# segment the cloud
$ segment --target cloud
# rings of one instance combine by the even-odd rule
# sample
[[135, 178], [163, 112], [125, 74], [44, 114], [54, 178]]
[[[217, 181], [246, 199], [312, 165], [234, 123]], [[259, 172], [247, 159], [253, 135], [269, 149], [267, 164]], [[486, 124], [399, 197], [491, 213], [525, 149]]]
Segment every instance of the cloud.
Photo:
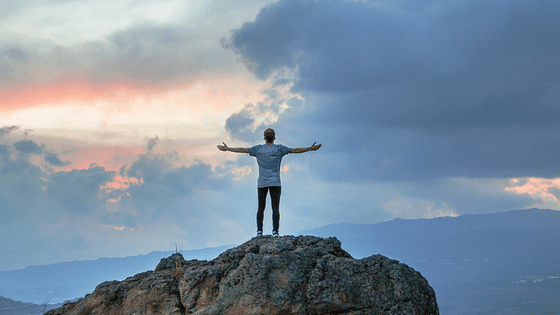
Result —
[[84, 213], [101, 211], [104, 204], [108, 198], [100, 189], [103, 186], [112, 181], [117, 172], [106, 171], [105, 167], [100, 167], [92, 164], [88, 169], [56, 172], [48, 177], [48, 181], [45, 186], [48, 195], [62, 205], [67, 211]]
[[200, 72], [208, 59], [203, 54], [198, 55], [191, 49], [189, 54], [178, 54], [177, 51], [186, 50], [188, 46], [196, 43], [198, 39], [190, 37], [178, 27], [152, 26], [146, 25], [133, 29], [117, 32], [105, 41], [97, 41], [87, 42], [77, 48], [64, 46], [47, 41], [21, 44], [13, 42], [3, 42], [2, 47], [10, 47], [3, 52], [0, 61], [0, 79], [5, 82], [31, 80], [36, 82], [40, 80], [52, 81], [69, 77], [80, 77], [86, 75], [92, 83], [99, 85], [107, 84], [124, 79], [142, 84], [151, 83], [167, 84], [173, 80]]
[[247, 138], [243, 135], [249, 131], [252, 135], [252, 128], [255, 122], [254, 114], [251, 110], [252, 104], [248, 104], [244, 109], [230, 116], [226, 121], [226, 130], [232, 135], [237, 138]]
[[505, 191], [527, 196], [529, 196], [533, 202], [530, 207], [553, 209], [560, 209], [560, 199], [558, 199], [560, 190], [560, 179], [558, 178], [551, 179], [535, 178], [514, 178], [510, 180], [510, 186], [505, 188]]
[[157, 135], [154, 139], [150, 139], [148, 142], [147, 149], [149, 153], [151, 153], [153, 149], [154, 146], [157, 145], [158, 139]]
[[137, 178], [140, 183], [129, 186], [123, 199], [123, 207], [131, 207], [137, 211], [143, 212], [148, 211], [156, 217], [160, 217], [161, 214], [177, 211], [176, 205], [182, 203], [189, 196], [205, 190], [219, 190], [228, 185], [233, 173], [225, 178], [215, 173], [210, 165], [200, 161], [190, 166], [177, 166], [178, 158], [174, 152], [158, 155], [149, 153], [139, 156], [137, 161], [124, 171], [128, 177]]
[[260, 136], [263, 130], [275, 124], [287, 108], [297, 108], [301, 107], [302, 100], [299, 96], [289, 92], [281, 87], [272, 87], [262, 91], [265, 96], [264, 100], [255, 104], [251, 103], [247, 104], [239, 111], [233, 114], [226, 120], [225, 129], [233, 138], [249, 142]]
[[19, 129], [17, 126], [9, 126], [11, 127], [6, 127], [0, 128], [0, 136], [2, 136], [11, 132], [11, 131]]
[[70, 165], [71, 162], [67, 161], [62, 161], [55, 153], [49, 152], [47, 153], [46, 153], [44, 158], [46, 162], [47, 162], [53, 166], [61, 167], [62, 166], [66, 166]]
[[[130, 255], [153, 250], [163, 250], [175, 242], [188, 242], [187, 247], [192, 248], [211, 245], [207, 242], [219, 242], [219, 238], [208, 237], [207, 231], [213, 231], [214, 235], [226, 232], [216, 228], [231, 219], [226, 228], [240, 227], [235, 214], [228, 208], [220, 207], [225, 201], [235, 199], [239, 190], [235, 187], [228, 191], [237, 175], [233, 171], [234, 165], [214, 168], [200, 160], [189, 166], [181, 166], [176, 152], [156, 154], [152, 151], [139, 156], [129, 167], [123, 166], [119, 173], [94, 164], [85, 169], [55, 170], [44, 166], [35, 158], [43, 157], [53, 166], [64, 163], [48, 147], [33, 140], [28, 139], [0, 145], [0, 206], [2, 204], [0, 238], [17, 240], [0, 244], [2, 268], [20, 268], [30, 264], [36, 264], [36, 253], [40, 251], [45, 263], [80, 257], [86, 259], [109, 255], [115, 256]], [[128, 241], [128, 248], [122, 249]]]
[[[46, 150], [44, 145], [40, 145], [35, 142], [31, 140], [23, 140], [13, 143], [13, 147], [19, 152], [23, 154], [42, 155], [44, 161], [53, 166], [57, 166], [57, 167], [70, 165], [70, 161], [64, 161], [60, 160], [60, 159], [56, 153]], [[27, 135], [27, 131], [23, 134]]]
[[[140, 25], [135, 28], [119, 31], [105, 39], [86, 42], [76, 46], [64, 46], [47, 40], [28, 42], [1, 40], [0, 47], [0, 80], [3, 84], [2, 92], [4, 100], [10, 105], [15, 97], [20, 99], [20, 103], [48, 100], [55, 97], [50, 90], [60, 89], [60, 96], [73, 99], [80, 99], [89, 96], [105, 99], [110, 98], [127, 97], [127, 91], [143, 89], [145, 93], [159, 93], [170, 89], [175, 86], [185, 86], [193, 82], [202, 75], [209, 75], [213, 69], [221, 69], [227, 72], [229, 65], [219, 55], [206, 53], [213, 48], [204, 37], [200, 37], [179, 26]], [[219, 43], [214, 42], [215, 50], [220, 52]], [[38, 100], [32, 99], [38, 94], [43, 96]], [[15, 103], [10, 106], [21, 106]]]
[[7, 17], [24, 9], [29, 6], [29, 5], [32, 1], [23, 0], [23, 1], [0, 0], [0, 5], [4, 9], [0, 13], [0, 17]]
[[[263, 80], [272, 80], [272, 84], [280, 84], [275, 79], [278, 74], [287, 71], [295, 74], [291, 82], [291, 91], [302, 95], [306, 103], [302, 110], [286, 110], [276, 123], [288, 129], [305, 127], [325, 136], [325, 151], [332, 149], [324, 160], [331, 177], [343, 180], [401, 180], [448, 176], [499, 177], [529, 176], [554, 177], [560, 175], [560, 168], [553, 158], [560, 153], [555, 140], [560, 130], [556, 122], [560, 117], [560, 109], [556, 105], [560, 89], [560, 63], [556, 57], [560, 51], [554, 40], [560, 33], [560, 23], [550, 12], [558, 11], [560, 5], [554, 2], [508, 1], [470, 1], [454, 2], [426, 1], [415, 7], [408, 1], [380, 4], [361, 1], [329, 1], [283, 0], [263, 8], [254, 20], [233, 31], [225, 46], [240, 56], [250, 71]], [[249, 121], [253, 118], [246, 110], [231, 116]], [[332, 161], [346, 161], [342, 165]]]
[[69, 162], [63, 162], [53, 153], [43, 145], [38, 144], [31, 140], [22, 140], [9, 145], [0, 145], [0, 152], [0, 202], [4, 215], [10, 218], [14, 226], [28, 225], [27, 229], [32, 229], [43, 220], [47, 222], [75, 212], [95, 212], [102, 211], [103, 205], [107, 198], [99, 188], [110, 181], [115, 176], [114, 172], [107, 172], [103, 167], [91, 166], [88, 170], [54, 171], [49, 167], [44, 167], [43, 163], [35, 159], [36, 155], [41, 157], [52, 166], [66, 166]]
[[36, 211], [44, 206], [45, 198], [45, 194], [43, 190], [44, 183], [43, 178], [43, 172], [40, 167], [30, 163], [28, 155], [21, 155], [13, 154], [13, 146], [7, 146], [1, 145], [0, 150], [0, 204], [2, 207], [3, 224], [11, 224], [15, 221], [20, 222], [24, 222], [35, 219]]
[[39, 154], [43, 152], [44, 148], [38, 145], [34, 142], [30, 140], [24, 140], [14, 143], [14, 147], [19, 151], [23, 153], [30, 154]]
[[0, 38], [0, 82], [9, 86], [8, 91], [34, 84], [36, 88], [55, 82], [83, 80], [94, 87], [103, 88], [117, 84], [127, 87], [150, 87], [155, 90], [177, 85], [184, 86], [203, 77], [231, 74], [237, 69], [233, 57], [219, 47], [219, 38], [230, 29], [228, 25], [234, 24], [253, 14], [258, 7], [269, 0], [228, 3], [216, 1], [199, 1], [179, 2], [175, 1], [143, 2], [125, 0], [118, 3], [103, 1], [88, 3], [70, 1], [55, 4], [26, 1], [16, 4], [4, 4], [2, 14], [8, 17], [2, 25], [11, 35]]

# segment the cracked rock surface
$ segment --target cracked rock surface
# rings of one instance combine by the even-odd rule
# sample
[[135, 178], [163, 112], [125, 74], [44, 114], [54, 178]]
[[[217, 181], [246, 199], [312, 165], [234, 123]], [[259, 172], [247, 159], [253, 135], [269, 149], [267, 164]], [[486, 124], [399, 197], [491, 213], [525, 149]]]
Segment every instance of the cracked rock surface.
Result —
[[47, 315], [74, 314], [117, 314], [121, 315], [144, 314], [352, 314], [397, 314], [401, 315], [424, 314], [439, 314], [435, 294], [425, 278], [408, 266], [377, 254], [357, 261], [341, 248], [341, 243], [335, 238], [324, 239], [311, 236], [298, 236], [272, 237], [266, 236], [252, 239], [241, 245], [226, 251], [212, 261], [185, 260], [180, 253], [161, 260], [155, 270], [139, 274], [121, 281], [104, 282], [97, 287], [93, 293], [74, 303], [68, 303], [59, 309], [48, 311]]

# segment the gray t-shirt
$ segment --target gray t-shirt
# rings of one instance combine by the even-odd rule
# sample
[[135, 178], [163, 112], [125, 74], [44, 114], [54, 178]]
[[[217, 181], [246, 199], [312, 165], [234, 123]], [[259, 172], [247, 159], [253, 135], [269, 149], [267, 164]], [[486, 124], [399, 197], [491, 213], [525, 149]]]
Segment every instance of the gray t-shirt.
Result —
[[259, 174], [257, 186], [259, 188], [275, 186], [281, 186], [280, 175], [280, 168], [282, 157], [290, 152], [293, 149], [279, 144], [270, 144], [272, 145], [263, 144], [247, 148], [249, 152], [250, 156], [255, 156], [259, 167]]

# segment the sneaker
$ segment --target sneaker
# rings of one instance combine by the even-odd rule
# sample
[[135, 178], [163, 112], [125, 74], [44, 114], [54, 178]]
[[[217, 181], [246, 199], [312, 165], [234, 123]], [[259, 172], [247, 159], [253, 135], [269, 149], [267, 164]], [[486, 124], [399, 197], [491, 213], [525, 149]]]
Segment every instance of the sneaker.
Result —
[[279, 232], [277, 231], [273, 231], [272, 235], [277, 237], [278, 235], [279, 237]]
[[263, 232], [261, 231], [257, 231], [257, 237], [264, 235], [263, 234]]

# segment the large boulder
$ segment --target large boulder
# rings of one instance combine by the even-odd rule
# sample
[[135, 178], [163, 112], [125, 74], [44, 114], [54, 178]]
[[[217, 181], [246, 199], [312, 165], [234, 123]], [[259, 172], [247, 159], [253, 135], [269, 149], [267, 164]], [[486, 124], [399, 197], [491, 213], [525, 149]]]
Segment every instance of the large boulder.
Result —
[[439, 314], [435, 294], [425, 278], [408, 266], [377, 254], [357, 261], [341, 248], [341, 243], [335, 238], [326, 239], [309, 236], [298, 236], [272, 237], [266, 236], [252, 239], [244, 244], [226, 251], [212, 261], [184, 260], [180, 253], [161, 260], [155, 270], [142, 273], [119, 282], [113, 281], [100, 284], [93, 293], [74, 303], [68, 303], [58, 309], [49, 311], [47, 315], [72, 314], [117, 314], [121, 315], [144, 314], [393, 314]]

